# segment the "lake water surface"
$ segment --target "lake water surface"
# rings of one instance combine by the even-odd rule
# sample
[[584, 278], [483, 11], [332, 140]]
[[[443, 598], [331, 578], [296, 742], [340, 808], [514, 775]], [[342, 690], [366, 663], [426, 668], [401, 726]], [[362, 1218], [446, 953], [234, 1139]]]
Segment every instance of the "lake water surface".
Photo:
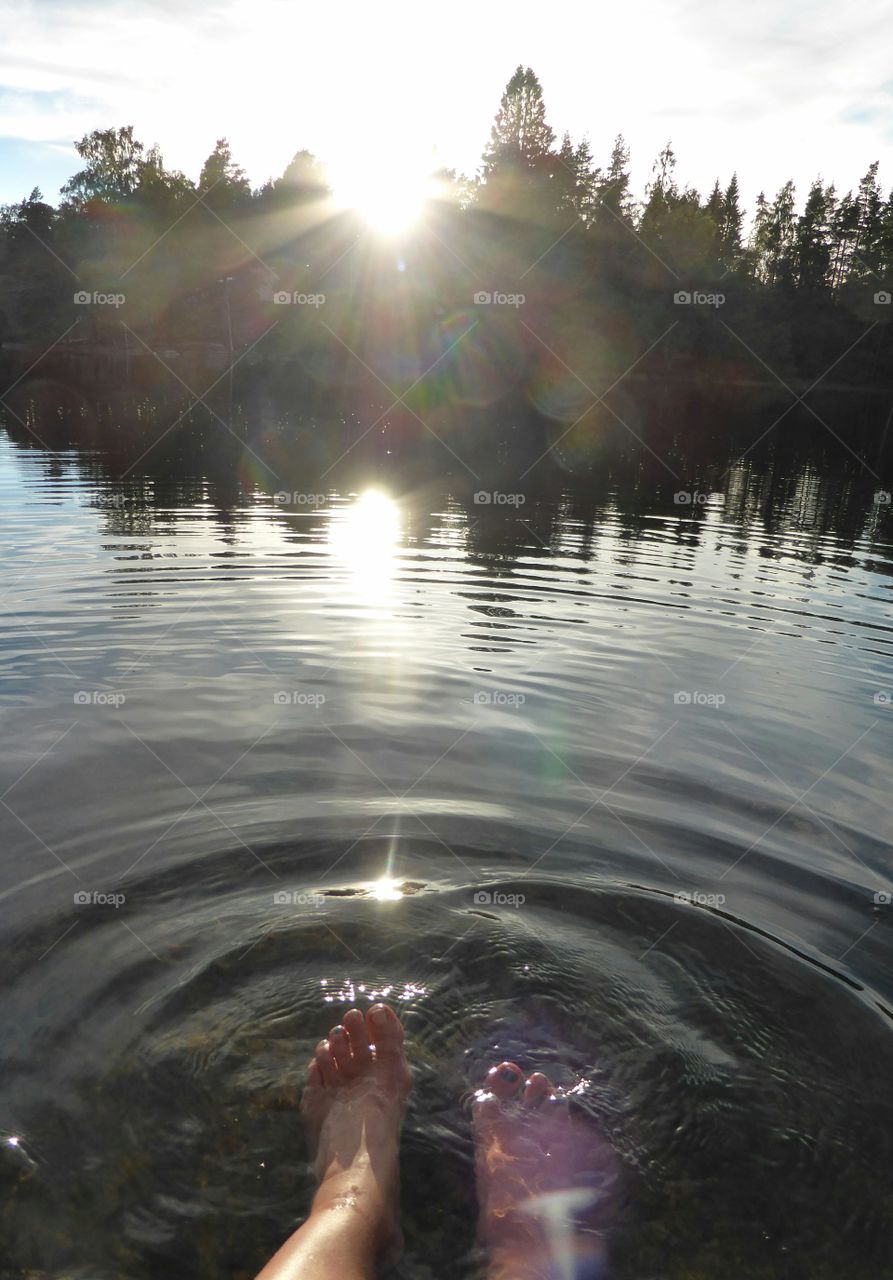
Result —
[[405, 1139], [405, 1277], [466, 1276], [474, 1270], [470, 1140], [461, 1098], [498, 1056], [592, 1084], [592, 1107], [624, 1166], [612, 1247], [618, 1277], [891, 1277], [893, 911], [889, 804], [893, 685], [893, 517], [852, 459], [826, 466], [795, 457], [757, 468], [746, 458], [712, 468], [688, 505], [632, 483], [503, 484], [482, 504], [468, 478], [410, 479], [385, 463], [278, 492], [243, 464], [166, 474], [113, 464], [102, 448], [38, 446], [0, 434], [2, 526], [2, 932], [8, 956], [2, 1040], [2, 1277], [250, 1277], [306, 1210], [309, 1179], [295, 1104], [310, 1047], [348, 1005], [386, 997], [405, 1017], [416, 1081]]

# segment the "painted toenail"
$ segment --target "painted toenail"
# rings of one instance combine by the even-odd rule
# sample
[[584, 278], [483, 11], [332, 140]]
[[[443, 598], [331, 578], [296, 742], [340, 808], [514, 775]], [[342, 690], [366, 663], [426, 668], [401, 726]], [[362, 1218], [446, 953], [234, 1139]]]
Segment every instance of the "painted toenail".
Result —
[[515, 1070], [509, 1067], [506, 1067], [501, 1070], [500, 1075], [503, 1080], [507, 1082], [513, 1082], [517, 1080], [518, 1074]]
[[340, 1035], [344, 1034], [344, 1028], [340, 1025], [333, 1028], [333, 1035]]

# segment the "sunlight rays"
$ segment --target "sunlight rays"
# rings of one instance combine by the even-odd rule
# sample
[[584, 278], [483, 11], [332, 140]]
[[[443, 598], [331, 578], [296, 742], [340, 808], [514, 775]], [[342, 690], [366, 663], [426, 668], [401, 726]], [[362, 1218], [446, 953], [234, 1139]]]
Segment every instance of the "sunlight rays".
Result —
[[355, 211], [372, 230], [386, 238], [397, 237], [410, 231], [421, 222], [426, 205], [437, 196], [436, 179], [422, 166], [387, 166], [359, 162], [354, 155], [348, 164], [330, 166], [329, 177], [336, 207]]

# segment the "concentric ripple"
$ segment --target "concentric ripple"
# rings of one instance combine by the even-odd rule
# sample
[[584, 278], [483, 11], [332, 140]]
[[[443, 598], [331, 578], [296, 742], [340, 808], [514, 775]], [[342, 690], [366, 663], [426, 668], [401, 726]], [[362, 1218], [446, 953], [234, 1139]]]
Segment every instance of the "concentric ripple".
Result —
[[882, 1189], [891, 1167], [891, 873], [887, 801], [893, 688], [891, 517], [852, 481], [803, 469], [765, 496], [764, 478], [740, 462], [697, 510], [630, 484], [530, 488], [516, 505], [480, 504], [464, 481], [410, 486], [396, 471], [282, 495], [231, 478], [114, 472], [100, 453], [42, 451], [0, 441], [4, 582], [0, 835], [5, 853], [0, 890], [9, 963], [3, 1036], [3, 1277], [251, 1275], [299, 1217], [310, 1185], [295, 1107], [310, 1046], [352, 1004], [387, 998], [405, 1016], [415, 1077], [404, 1156], [406, 1277], [467, 1276], [475, 1267], [470, 1139], [463, 1099], [499, 1056], [589, 1085], [585, 1101], [620, 1155], [625, 1175], [611, 1238], [616, 1276], [878, 1279], [890, 1262], [893, 1225]]

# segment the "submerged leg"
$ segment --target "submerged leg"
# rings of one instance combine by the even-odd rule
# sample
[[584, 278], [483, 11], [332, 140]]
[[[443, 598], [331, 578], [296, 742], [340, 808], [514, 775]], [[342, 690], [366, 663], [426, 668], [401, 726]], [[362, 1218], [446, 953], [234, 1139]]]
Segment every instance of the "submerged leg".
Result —
[[613, 1151], [590, 1119], [582, 1113], [572, 1114], [567, 1096], [554, 1089], [548, 1078], [537, 1071], [526, 1080], [517, 1064], [504, 1062], [491, 1070], [474, 1100], [473, 1118], [477, 1188], [480, 1210], [479, 1235], [488, 1253], [489, 1280], [596, 1280], [605, 1274], [606, 1247], [598, 1219], [603, 1219], [616, 1173]]
[[371, 1280], [377, 1259], [399, 1252], [401, 1240], [397, 1218], [399, 1194], [398, 1159], [399, 1129], [411, 1079], [402, 1048], [404, 1029], [393, 1011], [381, 1004], [373, 1006], [366, 1016], [353, 1008], [317, 1047], [308, 1068], [301, 1108], [320, 1183], [308, 1218], [263, 1269], [256, 1280]]

